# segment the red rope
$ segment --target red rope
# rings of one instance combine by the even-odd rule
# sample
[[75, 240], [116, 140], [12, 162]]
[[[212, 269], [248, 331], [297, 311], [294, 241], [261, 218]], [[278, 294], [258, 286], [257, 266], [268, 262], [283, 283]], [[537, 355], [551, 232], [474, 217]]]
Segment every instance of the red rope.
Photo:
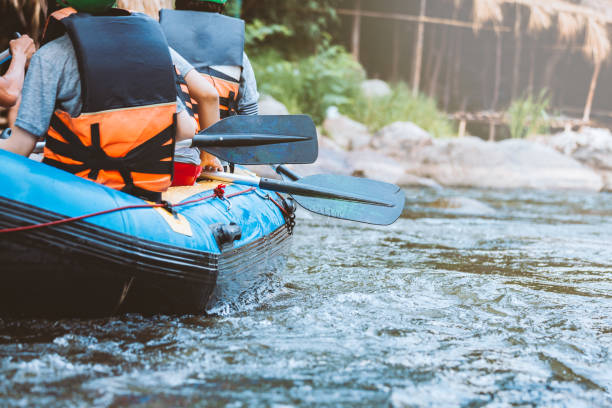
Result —
[[[286, 217], [290, 217], [290, 215], [282, 205], [280, 204], [270, 196], [267, 197], [280, 209], [280, 210]], [[277, 193], [278, 196], [282, 198], [280, 195], [280, 194]]]
[[[150, 208], [165, 208], [169, 205], [161, 203], [162, 204], [148, 204], [124, 206], [75, 217], [72, 217], [44, 223], [5, 229], [0, 229], [0, 234], [5, 233], [26, 231], [36, 229], [58, 225], [93, 217], [126, 210]], [[217, 194], [217, 188], [224, 192], [225, 185], [221, 184], [214, 190], [215, 194], [210, 195], [196, 199], [180, 203], [175, 205], [171, 205], [171, 207], [179, 207], [197, 203], [211, 198], [218, 197], [222, 199], [226, 198], [228, 199], [239, 195], [248, 193], [255, 190], [257, 188], [253, 187], [225, 196], [221, 194], [221, 197]]]

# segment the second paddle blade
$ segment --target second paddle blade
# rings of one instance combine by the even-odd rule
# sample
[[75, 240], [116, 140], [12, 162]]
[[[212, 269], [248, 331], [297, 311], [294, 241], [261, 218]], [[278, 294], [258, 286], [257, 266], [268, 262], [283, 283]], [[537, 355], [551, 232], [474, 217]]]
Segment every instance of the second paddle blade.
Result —
[[405, 204], [405, 196], [402, 190], [395, 185], [369, 179], [329, 174], [318, 174], [298, 179], [298, 183], [334, 190], [339, 193], [355, 194], [390, 203], [391, 207], [352, 202], [340, 200], [323, 198], [314, 198], [291, 194], [297, 203], [308, 210], [325, 216], [379, 225], [390, 225], [400, 217]]
[[192, 144], [218, 157], [231, 163], [247, 165], [288, 163], [303, 164], [313, 163], [318, 157], [317, 131], [312, 119], [306, 115], [256, 115], [254, 116], [233, 116], [223, 120], [196, 135]]

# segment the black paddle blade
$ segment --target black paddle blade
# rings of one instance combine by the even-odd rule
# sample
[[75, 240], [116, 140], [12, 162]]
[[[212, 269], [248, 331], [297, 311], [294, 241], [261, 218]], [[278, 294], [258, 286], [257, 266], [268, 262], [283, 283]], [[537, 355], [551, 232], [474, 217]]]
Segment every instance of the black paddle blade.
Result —
[[192, 145], [199, 147], [211, 154], [231, 163], [247, 165], [264, 164], [293, 163], [309, 164], [315, 162], [318, 156], [318, 145], [316, 128], [311, 118], [306, 115], [294, 115], [262, 116], [233, 116], [225, 119], [206, 129], [195, 136]]
[[403, 192], [398, 186], [391, 184], [368, 179], [328, 174], [319, 174], [298, 179], [296, 183], [305, 184], [335, 191], [342, 194], [365, 196], [375, 200], [383, 201], [392, 204], [388, 206], [375, 205], [336, 199], [307, 197], [296, 194], [291, 194], [297, 203], [308, 210], [325, 216], [379, 225], [389, 225], [393, 223], [401, 216], [405, 203], [405, 196]]

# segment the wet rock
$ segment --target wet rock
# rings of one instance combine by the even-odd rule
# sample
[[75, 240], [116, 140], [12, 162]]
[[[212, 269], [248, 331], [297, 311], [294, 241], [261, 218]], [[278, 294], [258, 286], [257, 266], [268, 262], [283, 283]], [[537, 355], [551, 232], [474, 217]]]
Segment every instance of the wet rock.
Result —
[[433, 140], [430, 134], [418, 126], [411, 122], [396, 122], [385, 127], [376, 133], [373, 138], [371, 143], [371, 147], [394, 158], [403, 159], [407, 157], [415, 150], [432, 144]]
[[361, 86], [362, 92], [365, 96], [371, 98], [384, 97], [390, 95], [392, 92], [390, 86], [385, 82], [381, 80], [377, 79], [371, 79], [363, 82]]
[[585, 128], [580, 132], [565, 132], [552, 136], [539, 136], [533, 139], [537, 142], [549, 146], [562, 153], [573, 158], [592, 169], [600, 175], [604, 182], [603, 190], [608, 191], [612, 191], [612, 133], [607, 129]]
[[268, 95], [262, 95], [258, 103], [259, 107], [259, 115], [287, 115], [289, 114], [288, 110], [285, 105]]
[[432, 179], [445, 186], [491, 188], [522, 188], [545, 189], [599, 191], [603, 188], [602, 177], [572, 158], [563, 155], [551, 148], [525, 140], [508, 140], [496, 143], [489, 143], [475, 137], [465, 137], [458, 139], [433, 140], [432, 144], [412, 151], [408, 160], [403, 163], [408, 173]]
[[322, 125], [325, 132], [337, 145], [346, 150], [357, 150], [368, 146], [372, 138], [366, 126], [342, 115], [329, 115]]
[[441, 188], [441, 186], [433, 180], [416, 176], [411, 174], [407, 174], [402, 163], [394, 159], [379, 152], [369, 149], [364, 149], [359, 151], [350, 152], [347, 157], [354, 169], [352, 176], [360, 177], [364, 177], [399, 185], [403, 187], [414, 186], [436, 188]]

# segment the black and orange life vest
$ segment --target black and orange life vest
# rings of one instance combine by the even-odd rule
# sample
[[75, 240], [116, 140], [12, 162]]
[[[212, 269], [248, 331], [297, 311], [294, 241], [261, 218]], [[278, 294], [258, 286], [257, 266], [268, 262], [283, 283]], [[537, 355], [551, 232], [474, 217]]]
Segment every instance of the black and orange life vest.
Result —
[[[219, 94], [220, 108], [220, 118], [224, 118], [237, 114], [243, 64], [244, 40], [244, 21], [216, 13], [192, 11], [162, 9], [160, 13], [160, 23], [170, 45], [213, 85]], [[195, 100], [190, 99], [186, 84], [179, 74], [179, 86], [191, 114], [197, 119], [197, 106]]]
[[174, 71], [166, 40], [157, 22], [146, 16], [115, 9], [108, 15], [101, 16], [78, 13], [73, 9], [61, 9], [51, 16], [46, 31], [52, 38], [61, 33], [61, 27], [68, 33], [75, 50], [80, 73], [83, 105], [80, 115], [75, 117], [61, 110], [55, 110], [47, 134], [43, 162], [116, 189], [151, 200], [159, 200], [161, 192], [166, 190], [172, 183], [176, 124], [176, 92]]

